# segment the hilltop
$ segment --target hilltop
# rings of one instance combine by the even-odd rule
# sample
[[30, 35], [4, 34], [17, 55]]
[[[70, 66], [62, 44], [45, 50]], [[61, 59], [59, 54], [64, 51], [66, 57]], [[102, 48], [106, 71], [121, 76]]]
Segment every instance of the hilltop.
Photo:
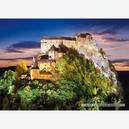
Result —
[[115, 69], [111, 63], [108, 59], [103, 49], [98, 47], [94, 41], [92, 35], [88, 33], [83, 34], [78, 34], [74, 37], [48, 37], [41, 40], [41, 50], [37, 56], [33, 57], [32, 65], [28, 68], [25, 63], [18, 64], [15, 71], [5, 71], [3, 75], [0, 80], [0, 109], [31, 110], [93, 110], [101, 110], [106, 108], [111, 109], [117, 109], [115, 105], [111, 108], [112, 107], [103, 107], [105, 103], [109, 104], [118, 104], [122, 102], [122, 94], [120, 85], [117, 76]]

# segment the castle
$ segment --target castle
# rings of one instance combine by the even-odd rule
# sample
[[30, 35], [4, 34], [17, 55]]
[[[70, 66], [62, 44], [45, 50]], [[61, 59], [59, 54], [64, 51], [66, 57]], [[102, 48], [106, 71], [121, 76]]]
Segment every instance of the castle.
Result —
[[[43, 39], [41, 41], [41, 49], [39, 54], [34, 57], [33, 58], [32, 65], [29, 71], [29, 79], [33, 80], [35, 79], [48, 80], [52, 80], [53, 78], [53, 74], [55, 70], [56, 65], [56, 61], [66, 53], [69, 48], [73, 48], [77, 50], [79, 54], [84, 56], [84, 57], [92, 62], [97, 70], [101, 72], [102, 74], [113, 82], [113, 86], [117, 84], [117, 80], [115, 72], [112, 70], [107, 56], [104, 53], [96, 44], [93, 40], [92, 35], [88, 33], [81, 33], [79, 34], [78, 34], [74, 37], [43, 37]], [[26, 75], [21, 77], [21, 79], [25, 79], [28, 74]]]
[[86, 44], [84, 43], [88, 42], [92, 40], [92, 35], [88, 33], [80, 33], [82, 34], [78, 34], [74, 37], [59, 37], [61, 36], [55, 37], [43, 37], [43, 39], [41, 41], [41, 53], [46, 53], [53, 45], [57, 48], [60, 48], [58, 47], [62, 44], [69, 48], [72, 47], [76, 49], [80, 47], [80, 46]]
[[52, 78], [52, 73], [55, 68], [56, 62], [63, 54], [67, 52], [68, 48], [72, 48], [71, 47], [76, 49], [82, 46], [88, 42], [89, 43], [92, 39], [92, 35], [88, 33], [83, 33], [79, 34], [78, 34], [74, 37], [60, 37], [62, 36], [56, 37], [43, 37], [43, 39], [41, 41], [41, 52], [35, 57], [33, 57], [32, 69], [30, 71], [30, 77], [32, 80], [35, 79], [40, 79], [51, 80]]

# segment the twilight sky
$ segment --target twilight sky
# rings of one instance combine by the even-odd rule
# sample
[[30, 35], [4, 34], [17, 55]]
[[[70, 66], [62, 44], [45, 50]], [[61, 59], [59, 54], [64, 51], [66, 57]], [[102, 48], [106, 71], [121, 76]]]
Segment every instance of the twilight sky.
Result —
[[41, 40], [43, 36], [73, 36], [77, 33], [83, 32], [87, 32], [93, 34], [93, 37], [98, 46], [103, 48], [106, 52], [106, 53], [115, 66], [117, 70], [129, 70], [129, 19], [0, 19], [0, 67], [5, 67], [12, 66], [17, 64], [21, 61], [24, 60], [27, 64], [31, 64], [31, 61], [32, 57], [40, 51], [40, 40]]

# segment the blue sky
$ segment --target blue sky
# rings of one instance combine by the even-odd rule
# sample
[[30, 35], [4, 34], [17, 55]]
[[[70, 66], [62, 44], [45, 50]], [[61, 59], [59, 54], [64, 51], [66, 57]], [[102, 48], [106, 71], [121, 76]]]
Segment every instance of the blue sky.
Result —
[[[100, 47], [104, 48], [104, 49], [111, 60], [115, 61], [116, 66], [117, 65], [128, 66], [129, 62], [129, 19], [0, 19], [0, 51], [1, 55], [0, 60], [14, 60], [13, 58], [17, 57], [18, 58], [27, 58], [33, 56], [33, 53], [31, 53], [32, 49], [35, 49], [34, 55], [40, 48], [40, 47], [39, 43], [42, 37], [45, 36], [73, 36], [77, 33], [84, 32], [88, 32], [92, 34], [95, 40]], [[12, 56], [11, 57], [8, 55], [12, 54]], [[119, 61], [116, 63], [117, 59]], [[21, 56], [20, 54], [21, 51]]]

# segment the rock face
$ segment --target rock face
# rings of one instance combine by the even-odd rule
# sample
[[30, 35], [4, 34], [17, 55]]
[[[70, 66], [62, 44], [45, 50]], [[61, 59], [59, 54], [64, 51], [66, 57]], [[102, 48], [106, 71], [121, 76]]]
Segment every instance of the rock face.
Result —
[[97, 69], [99, 69], [102, 74], [106, 77], [110, 79], [112, 79], [112, 85], [117, 85], [117, 78], [115, 72], [111, 70], [110, 64], [108, 58], [105, 53], [102, 53], [101, 50], [103, 49], [98, 48], [98, 47], [94, 42], [90, 41], [86, 42], [85, 41], [84, 45], [83, 45], [78, 48], [77, 47], [77, 51], [81, 54], [84, 55], [85, 58], [92, 61]]
[[106, 55], [102, 49], [97, 46], [95, 42], [93, 42], [93, 38], [91, 34], [87, 33], [80, 33], [82, 34], [78, 34], [74, 37], [48, 37], [41, 40], [41, 53], [47, 53], [47, 52], [53, 45], [57, 48], [62, 44], [69, 48], [70, 47], [74, 48], [75, 49], [82, 55], [87, 59], [92, 61], [94, 64], [94, 65], [103, 75], [111, 80], [112, 80], [112, 82], [111, 86], [116, 85], [117, 85], [117, 78], [115, 73], [111, 68], [109, 61]]

